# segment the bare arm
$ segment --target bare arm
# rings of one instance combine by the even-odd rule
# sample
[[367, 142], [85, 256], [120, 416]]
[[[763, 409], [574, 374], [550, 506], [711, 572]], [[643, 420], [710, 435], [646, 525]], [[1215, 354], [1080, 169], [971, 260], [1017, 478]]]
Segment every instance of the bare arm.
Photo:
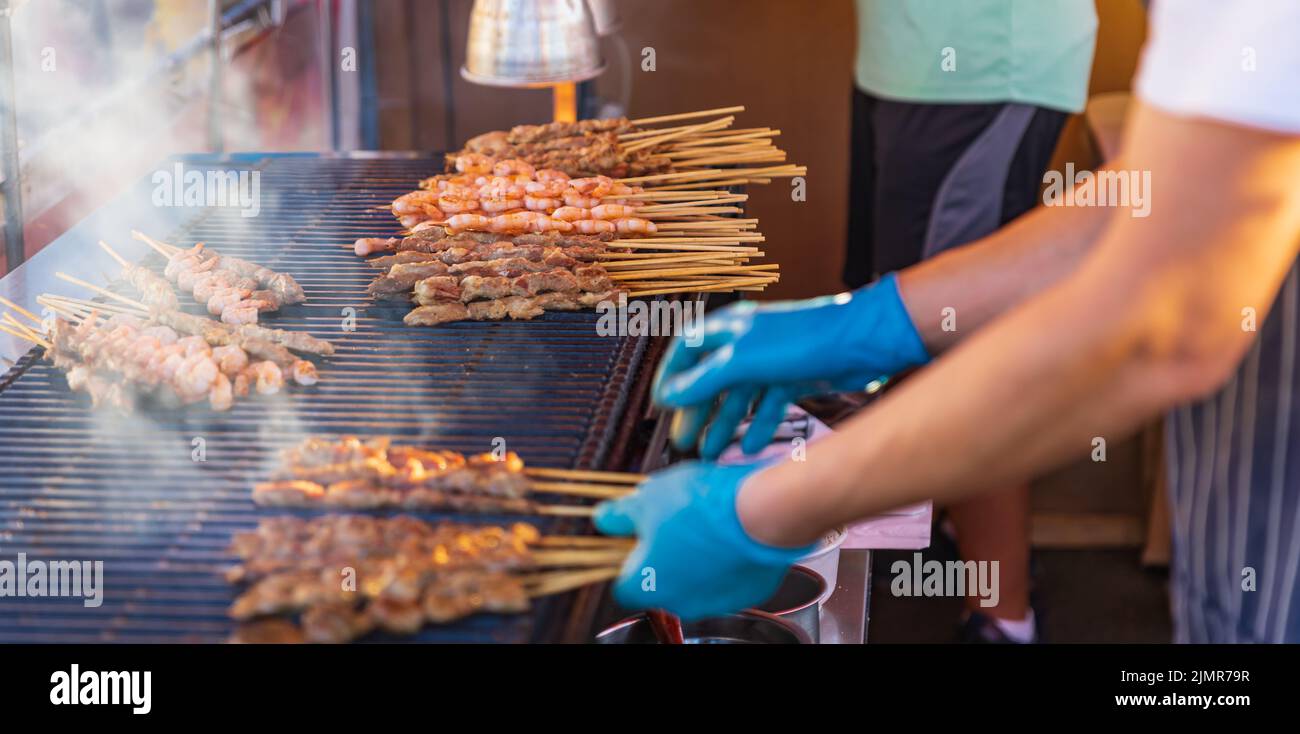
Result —
[[1088, 450], [1094, 435], [1117, 439], [1169, 406], [1206, 394], [1226, 380], [1253, 339], [1241, 326], [1242, 308], [1254, 307], [1262, 319], [1295, 255], [1300, 234], [1299, 139], [1210, 121], [1178, 118], [1140, 105], [1130, 121], [1127, 164], [1152, 173], [1153, 199], [1150, 217], [1111, 216], [1096, 247], [1072, 274], [988, 324], [832, 436], [809, 447], [805, 461], [783, 463], [754, 474], [741, 491], [736, 505], [745, 528], [757, 539], [781, 546], [811, 542], [823, 529], [921, 499], [949, 500], [1023, 479]]
[[[1073, 271], [1099, 239], [1106, 223], [1116, 210], [1100, 207], [1038, 207], [988, 236], [967, 245], [952, 249], [901, 272], [898, 284], [909, 313], [931, 355], [941, 353], [1015, 305], [1054, 284]], [[945, 308], [955, 309], [957, 330], [945, 331], [940, 327]], [[1123, 169], [1122, 162], [1112, 162], [1101, 169]]]

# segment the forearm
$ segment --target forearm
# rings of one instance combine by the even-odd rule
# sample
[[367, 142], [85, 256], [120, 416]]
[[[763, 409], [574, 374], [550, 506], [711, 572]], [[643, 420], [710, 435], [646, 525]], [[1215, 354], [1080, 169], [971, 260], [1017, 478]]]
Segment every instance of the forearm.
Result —
[[[1076, 269], [1085, 255], [1092, 249], [1114, 209], [1103, 207], [1053, 207], [1038, 207], [986, 237], [961, 247], [955, 248], [905, 270], [899, 274], [899, 287], [907, 308], [930, 354], [939, 354], [1012, 307], [1061, 280]], [[1114, 161], [1102, 169], [1121, 169], [1122, 164]], [[945, 320], [956, 329], [945, 330]]]
[[1167, 200], [1148, 220], [1119, 216], [1109, 223], [1099, 245], [1071, 276], [1000, 317], [912, 378], [829, 438], [809, 447], [804, 462], [789, 461], [755, 474], [740, 493], [737, 505], [744, 527], [758, 539], [780, 546], [803, 543], [829, 527], [930, 497], [941, 502], [1031, 477], [1069, 457], [1086, 455], [1095, 437], [1116, 441], [1162, 410], [1210, 391], [1226, 379], [1255, 335], [1242, 329], [1242, 307], [1252, 307], [1262, 320], [1295, 256], [1300, 229], [1300, 194], [1293, 189], [1293, 171], [1300, 168], [1300, 141], [1146, 112], [1135, 126], [1151, 155], [1140, 167], [1170, 173], [1161, 179]]

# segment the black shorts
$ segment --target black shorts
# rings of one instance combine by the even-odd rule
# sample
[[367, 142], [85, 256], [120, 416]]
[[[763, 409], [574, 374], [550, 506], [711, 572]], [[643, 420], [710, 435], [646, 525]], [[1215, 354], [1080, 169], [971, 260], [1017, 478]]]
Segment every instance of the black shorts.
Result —
[[1043, 177], [1068, 113], [1014, 103], [976, 104], [925, 104], [884, 100], [855, 89], [853, 97], [852, 150], [848, 244], [843, 280], [850, 289], [863, 285], [880, 275], [907, 267], [948, 248], [979, 239], [1033, 207], [1038, 201]]

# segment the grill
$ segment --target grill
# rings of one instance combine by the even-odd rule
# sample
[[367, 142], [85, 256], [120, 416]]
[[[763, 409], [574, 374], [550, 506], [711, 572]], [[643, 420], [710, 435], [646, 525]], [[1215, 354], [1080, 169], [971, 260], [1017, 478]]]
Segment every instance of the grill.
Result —
[[[289, 156], [184, 159], [190, 170], [250, 168], [261, 172], [261, 212], [248, 219], [232, 208], [148, 210], [152, 223], [173, 216], [168, 225], [151, 230], [180, 245], [202, 240], [213, 248], [293, 275], [307, 291], [308, 303], [284, 308], [266, 323], [333, 340], [339, 353], [320, 363], [321, 383], [311, 388], [288, 387], [278, 396], [240, 400], [229, 413], [152, 411], [124, 418], [89, 409], [87, 397], [70, 393], [60, 372], [30, 351], [0, 379], [0, 559], [103, 560], [103, 606], [85, 609], [80, 598], [0, 598], [0, 642], [211, 642], [224, 640], [234, 628], [224, 612], [236, 594], [219, 573], [234, 561], [226, 550], [233, 533], [253, 528], [259, 518], [280, 512], [253, 506], [249, 489], [275, 465], [277, 452], [308, 434], [393, 435], [404, 441], [474, 453], [489, 450], [498, 439], [534, 466], [605, 469], [627, 435], [618, 429], [644, 395], [646, 339], [597, 336], [594, 312], [556, 313], [531, 322], [464, 322], [426, 330], [404, 327], [402, 304], [375, 306], [364, 291], [374, 271], [349, 250], [355, 237], [388, 235], [396, 228], [389, 213], [377, 210], [436, 167], [431, 159]], [[124, 236], [131, 227], [149, 228], [151, 220], [125, 221], [151, 189], [147, 181], [58, 240], [0, 286], [28, 304], [41, 289], [73, 293], [67, 286], [36, 287], [49, 270], [77, 271], [77, 253], [96, 252], [94, 267], [78, 271], [95, 283], [115, 269], [89, 244], [102, 236], [138, 258], [145, 252]], [[436, 642], [571, 640], [595, 598], [582, 592], [541, 599], [529, 615], [475, 617], [401, 640]], [[579, 521], [529, 517], [545, 532], [581, 532]], [[482, 515], [473, 519], [500, 523], [522, 518]], [[451, 516], [421, 513], [429, 521]]]

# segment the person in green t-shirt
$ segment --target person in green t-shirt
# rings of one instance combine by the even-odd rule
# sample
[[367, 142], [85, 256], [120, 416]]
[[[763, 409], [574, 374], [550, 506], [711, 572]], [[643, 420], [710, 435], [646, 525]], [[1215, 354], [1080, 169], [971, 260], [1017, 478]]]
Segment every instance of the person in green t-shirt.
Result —
[[[1038, 199], [1043, 176], [1067, 116], [1084, 108], [1098, 19], [1092, 0], [857, 0], [858, 41], [853, 109], [849, 236], [843, 280], [851, 289], [988, 234], [1032, 208]], [[960, 554], [967, 560], [1000, 561], [1001, 591], [998, 606], [982, 610], [972, 596], [960, 634], [967, 641], [1028, 642], [1038, 640], [1038, 626], [1029, 604], [1028, 489], [1022, 486], [956, 503], [948, 508]]]

